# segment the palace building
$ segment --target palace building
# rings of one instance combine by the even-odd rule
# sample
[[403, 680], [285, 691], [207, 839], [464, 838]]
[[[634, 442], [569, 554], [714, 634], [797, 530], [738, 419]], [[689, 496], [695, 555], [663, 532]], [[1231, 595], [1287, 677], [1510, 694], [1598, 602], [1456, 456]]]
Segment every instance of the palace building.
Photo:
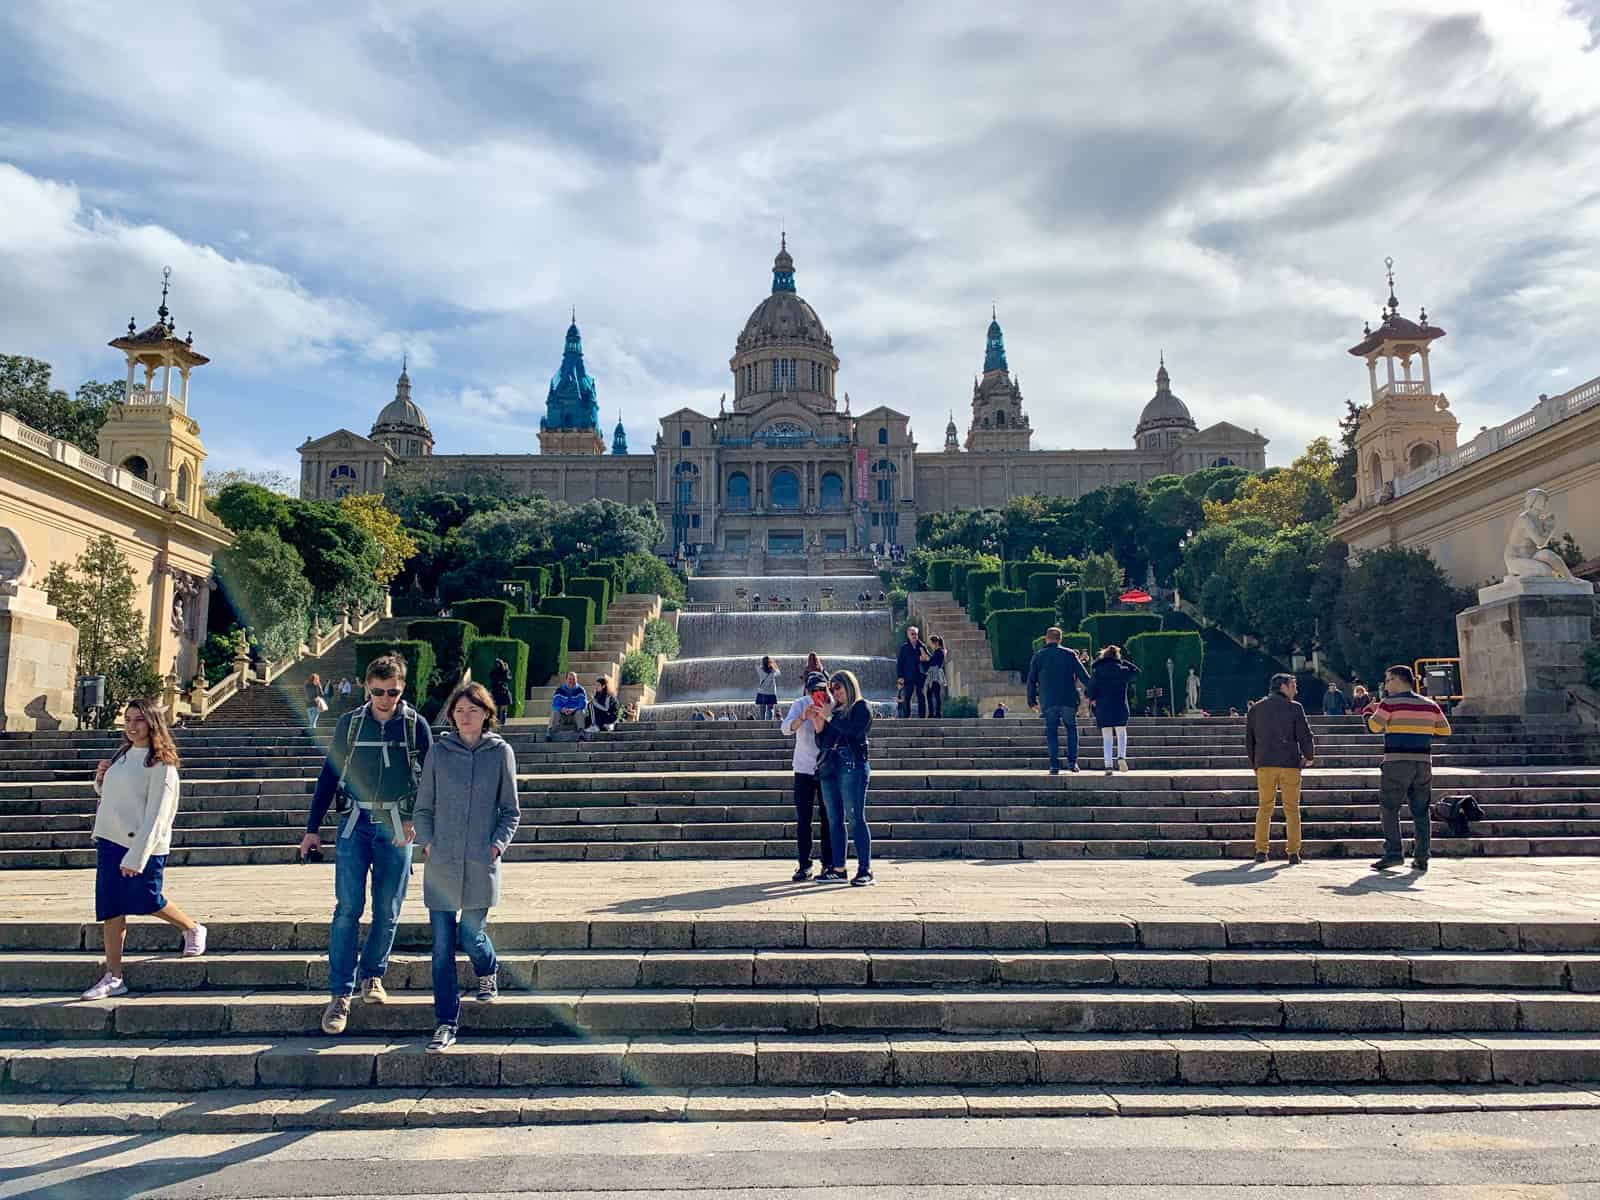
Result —
[[818, 312], [797, 292], [795, 263], [784, 241], [773, 263], [771, 291], [749, 314], [729, 360], [732, 386], [713, 414], [686, 407], [664, 415], [651, 453], [629, 454], [619, 416], [610, 455], [599, 427], [599, 387], [586, 368], [576, 319], [568, 328], [560, 367], [551, 381], [536, 454], [439, 454], [403, 366], [394, 397], [365, 436], [342, 429], [300, 445], [303, 498], [333, 498], [347, 493], [381, 491], [398, 470], [457, 480], [476, 475], [497, 475], [516, 488], [574, 504], [597, 498], [654, 506], [669, 533], [666, 548], [689, 545], [710, 559], [743, 560], [756, 571], [767, 556], [857, 555], [870, 543], [913, 545], [918, 514], [1000, 504], [1023, 494], [1075, 497], [1103, 486], [1223, 465], [1264, 469], [1266, 438], [1224, 421], [1200, 428], [1172, 387], [1163, 358], [1156, 376], [1156, 390], [1137, 420], [1130, 449], [1037, 450], [1019, 382], [1010, 370], [1002, 328], [996, 318], [988, 326], [982, 374], [974, 381], [964, 439], [952, 413], [941, 449], [918, 450], [908, 415], [886, 404], [857, 407], [840, 384], [841, 362]]

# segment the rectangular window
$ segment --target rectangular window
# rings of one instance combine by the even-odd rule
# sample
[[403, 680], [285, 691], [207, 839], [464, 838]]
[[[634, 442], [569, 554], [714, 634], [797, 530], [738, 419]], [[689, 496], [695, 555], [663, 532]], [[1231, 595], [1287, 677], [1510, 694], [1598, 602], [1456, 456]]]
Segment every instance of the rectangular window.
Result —
[[691, 528], [699, 529], [701, 525], [701, 519], [699, 514], [691, 514], [690, 523]]

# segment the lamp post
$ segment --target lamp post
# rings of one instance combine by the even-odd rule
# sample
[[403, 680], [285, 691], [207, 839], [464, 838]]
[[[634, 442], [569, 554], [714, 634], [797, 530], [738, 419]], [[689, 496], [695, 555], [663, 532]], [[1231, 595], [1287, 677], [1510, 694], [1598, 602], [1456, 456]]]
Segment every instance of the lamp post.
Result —
[[1174, 671], [1175, 667], [1174, 660], [1169, 657], [1166, 661], [1166, 667], [1169, 681], [1168, 698], [1169, 715], [1175, 716], [1175, 686]]

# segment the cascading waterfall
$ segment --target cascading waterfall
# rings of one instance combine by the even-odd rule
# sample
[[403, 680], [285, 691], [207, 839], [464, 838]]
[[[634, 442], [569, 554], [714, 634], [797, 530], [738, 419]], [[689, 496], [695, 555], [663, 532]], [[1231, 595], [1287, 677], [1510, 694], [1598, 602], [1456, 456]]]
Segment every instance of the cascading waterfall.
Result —
[[[695, 577], [688, 580], [688, 603], [692, 606], [714, 606], [726, 610], [741, 609], [749, 605], [750, 597], [759, 593], [763, 609], [769, 605], [774, 595], [794, 609], [806, 607], [814, 611], [824, 606], [823, 590], [831, 590], [833, 610], [855, 609], [859, 595], [866, 592], [876, 607], [876, 596], [886, 588], [877, 575], [838, 576]], [[742, 603], [738, 595], [741, 588], [747, 593]]]
[[892, 627], [887, 611], [873, 612], [838, 612], [680, 613], [678, 627], [681, 660], [712, 656], [817, 653], [824, 655], [882, 655], [892, 638]]

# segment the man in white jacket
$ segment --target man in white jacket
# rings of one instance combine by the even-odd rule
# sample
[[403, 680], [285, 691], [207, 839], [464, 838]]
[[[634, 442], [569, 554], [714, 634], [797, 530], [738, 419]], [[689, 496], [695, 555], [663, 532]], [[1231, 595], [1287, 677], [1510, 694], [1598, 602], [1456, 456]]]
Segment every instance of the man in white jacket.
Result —
[[825, 807], [821, 803], [816, 771], [819, 751], [814, 730], [808, 718], [813, 707], [826, 710], [830, 707], [825, 676], [813, 672], [805, 680], [805, 694], [791, 704], [782, 723], [783, 732], [796, 739], [793, 760], [794, 781], [793, 796], [797, 820], [797, 843], [799, 866], [792, 878], [795, 883], [809, 879], [812, 859], [812, 819], [814, 810], [821, 818], [822, 862], [832, 862], [830, 834]]

